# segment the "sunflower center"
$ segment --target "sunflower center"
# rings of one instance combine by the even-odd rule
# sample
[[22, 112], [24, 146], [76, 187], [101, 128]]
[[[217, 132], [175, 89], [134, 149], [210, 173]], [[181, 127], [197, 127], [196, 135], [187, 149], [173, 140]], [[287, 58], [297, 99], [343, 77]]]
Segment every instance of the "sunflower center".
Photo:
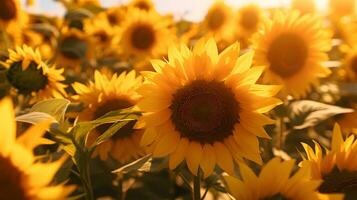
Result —
[[150, 26], [142, 24], [143, 25], [140, 25], [136, 26], [132, 32], [131, 37], [131, 42], [133, 47], [140, 50], [146, 50], [152, 47], [156, 39], [155, 36], [154, 31]]
[[117, 25], [121, 22], [120, 21], [117, 15], [115, 14], [117, 13], [108, 13], [107, 16], [107, 18], [110, 24], [113, 25]]
[[210, 29], [215, 30], [219, 29], [223, 24], [225, 20], [225, 15], [224, 11], [220, 9], [215, 9], [217, 10], [212, 11], [208, 17], [208, 25]]
[[150, 10], [150, 6], [144, 1], [140, 1], [136, 3], [135, 6], [136, 7], [142, 10], [146, 10], [146, 11]]
[[332, 172], [328, 174], [323, 177], [323, 182], [320, 186], [319, 188], [319, 192], [324, 193], [344, 193], [345, 195], [345, 200], [353, 200], [357, 198], [357, 171], [349, 172], [351, 171], [340, 171], [336, 166], [332, 171]]
[[84, 30], [84, 25], [82, 20], [78, 19], [74, 19], [70, 21], [69, 24], [69, 28], [74, 28], [79, 30], [82, 31]]
[[88, 45], [86, 42], [86, 41], [80, 39], [74, 36], [70, 36], [68, 37], [63, 39], [59, 46], [59, 47], [61, 54], [67, 58], [76, 60], [79, 59], [84, 58], [88, 50]]
[[101, 42], [105, 43], [110, 40], [108, 39], [110, 38], [108, 34], [104, 31], [100, 31], [96, 33], [93, 35], [101, 41]]
[[0, 156], [0, 169], [2, 173], [0, 177], [0, 199], [4, 200], [6, 199], [11, 200], [9, 199], [24, 200], [29, 199], [26, 194], [22, 184], [23, 174], [22, 172], [18, 170], [18, 168], [13, 165], [11, 161], [7, 158]]
[[172, 111], [171, 119], [176, 129], [182, 136], [201, 143], [212, 143], [216, 141], [220, 141], [232, 134], [235, 125], [239, 120], [239, 106], [231, 89], [227, 88], [222, 82], [214, 81], [197, 80], [180, 89], [174, 94], [172, 103], [170, 107]]
[[[101, 117], [111, 111], [114, 111], [131, 107], [133, 105], [129, 100], [125, 99], [113, 99], [107, 101], [100, 106], [99, 105], [94, 113], [95, 120], [96, 119], [100, 117]], [[135, 125], [136, 121], [131, 121], [128, 123], [115, 133], [112, 137], [112, 139], [117, 139], [124, 138], [132, 134], [133, 130], [133, 126]], [[97, 127], [96, 129], [99, 133], [103, 134], [105, 131], [109, 129], [112, 124], [104, 124], [102, 125]]]
[[7, 77], [12, 86], [14, 86], [17, 90], [18, 88], [19, 93], [25, 94], [29, 94], [29, 93], [38, 91], [44, 88], [45, 88], [48, 83], [48, 79], [47, 76], [43, 75], [43, 71], [42, 68], [38, 69], [37, 68], [37, 63], [33, 62], [31, 62], [29, 66], [24, 71], [22, 67], [22, 62], [14, 62], [10, 67], [10, 68], [7, 73]]
[[279, 193], [272, 196], [268, 197], [266, 197], [260, 200], [289, 200], [289, 198], [288, 198], [283, 195]]
[[0, 0], [0, 19], [2, 19], [8, 21], [15, 18], [17, 14], [17, 11], [15, 2], [12, 0]]
[[357, 74], [357, 56], [356, 56], [352, 58], [351, 63], [351, 68], [354, 73]]
[[267, 58], [270, 63], [270, 67], [273, 72], [284, 78], [292, 77], [294, 74], [302, 69], [306, 62], [308, 54], [308, 50], [304, 40], [298, 35], [291, 33], [283, 33], [273, 40], [268, 51]]
[[259, 21], [259, 18], [256, 12], [252, 11], [245, 11], [242, 13], [242, 17], [240, 22], [243, 27], [249, 30], [253, 30], [256, 29], [257, 25]]

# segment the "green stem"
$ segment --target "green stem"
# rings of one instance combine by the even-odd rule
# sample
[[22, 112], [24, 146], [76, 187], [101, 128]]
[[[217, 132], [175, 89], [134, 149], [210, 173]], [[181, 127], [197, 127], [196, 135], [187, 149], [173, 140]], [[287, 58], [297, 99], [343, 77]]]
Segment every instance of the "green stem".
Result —
[[281, 117], [279, 121], [279, 128], [278, 143], [278, 149], [282, 149], [284, 142], [285, 134], [284, 136], [285, 128], [284, 117]]
[[118, 180], [118, 187], [119, 191], [118, 196], [118, 200], [123, 200], [124, 199], [123, 188], [123, 180], [121, 176]]
[[83, 184], [86, 196], [85, 197], [86, 200], [94, 200], [94, 196], [91, 182], [90, 171], [90, 164], [89, 162], [91, 153], [90, 155], [90, 152], [88, 156], [87, 154], [84, 162], [82, 163], [85, 165], [81, 167], [81, 170], [79, 170], [80, 175], [82, 183]]
[[193, 179], [193, 200], [201, 200], [201, 196], [200, 189], [201, 188], [200, 184], [201, 178], [200, 180], [201, 176], [201, 172], [199, 168], [197, 175], [198, 176], [194, 176]]

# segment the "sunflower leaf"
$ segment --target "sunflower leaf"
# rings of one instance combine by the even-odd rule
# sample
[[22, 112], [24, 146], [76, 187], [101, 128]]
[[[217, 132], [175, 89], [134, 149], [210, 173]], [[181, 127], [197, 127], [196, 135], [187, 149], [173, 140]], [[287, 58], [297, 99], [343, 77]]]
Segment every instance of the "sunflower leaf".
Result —
[[42, 112], [30, 112], [16, 117], [16, 121], [21, 122], [29, 123], [32, 124], [36, 124], [46, 120], [50, 120], [56, 122], [58, 121], [55, 118], [49, 114]]
[[[106, 124], [121, 122], [127, 122], [133, 120], [133, 119], [127, 117], [131, 116], [132, 117], [139, 114], [139, 112], [132, 111], [131, 108], [127, 108], [129, 109], [124, 109], [110, 112], [99, 118], [95, 120], [86, 122], [81, 122], [77, 123], [75, 127], [71, 130], [71, 132], [77, 145], [81, 147], [85, 147], [86, 140], [87, 136], [90, 132], [92, 130], [101, 125]], [[116, 132], [115, 130], [116, 128], [120, 128], [120, 124], [118, 126], [112, 129], [101, 138], [98, 142], [102, 142]], [[126, 124], [121, 124], [124, 125]]]
[[354, 111], [353, 109], [336, 106], [322, 103], [309, 100], [303, 100], [299, 101], [296, 101], [290, 104], [290, 118], [294, 121], [295, 119], [294, 128], [295, 129], [304, 129], [310, 127], [312, 127], [329, 118], [336, 115], [346, 113], [350, 113]]
[[128, 123], [131, 121], [135, 120], [139, 117], [136, 115], [131, 115], [126, 118], [114, 124], [107, 130], [97, 138], [96, 143], [95, 141], [94, 146], [96, 146], [100, 144], [105, 141], [111, 137], [116, 133]]
[[44, 100], [35, 104], [30, 110], [30, 112], [39, 112], [46, 113], [52, 116], [56, 121], [60, 123], [63, 122], [65, 113], [70, 103], [70, 101], [65, 99], [50, 99], [48, 100]]
[[149, 154], [134, 161], [120, 168], [113, 171], [111, 172], [116, 174], [121, 175], [129, 173], [133, 171], [138, 171], [136, 170], [143, 171], [150, 171], [152, 158], [151, 159], [151, 154]]

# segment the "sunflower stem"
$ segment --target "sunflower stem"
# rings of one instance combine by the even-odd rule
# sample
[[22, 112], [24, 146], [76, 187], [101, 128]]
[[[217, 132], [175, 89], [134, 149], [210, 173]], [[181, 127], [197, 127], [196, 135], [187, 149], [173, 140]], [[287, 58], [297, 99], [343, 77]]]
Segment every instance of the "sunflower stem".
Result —
[[117, 181], [118, 187], [117, 185], [118, 189], [118, 200], [122, 200], [124, 199], [123, 186], [123, 177], [118, 177]]
[[278, 143], [278, 148], [281, 149], [282, 149], [284, 141], [285, 135], [284, 136], [285, 128], [284, 117], [280, 117], [279, 122], [279, 128]]
[[200, 191], [201, 185], [200, 187], [201, 175], [201, 170], [199, 169], [196, 176], [193, 175], [193, 200], [201, 200], [201, 195]]
[[86, 194], [85, 199], [88, 200], [94, 200], [94, 196], [91, 182], [90, 171], [90, 165], [89, 160], [90, 162], [90, 157], [91, 153], [88, 154], [90, 155], [85, 155], [85, 160], [83, 163], [84, 166], [80, 167], [83, 169], [79, 171], [80, 173], [81, 180], [84, 187], [85, 193]]

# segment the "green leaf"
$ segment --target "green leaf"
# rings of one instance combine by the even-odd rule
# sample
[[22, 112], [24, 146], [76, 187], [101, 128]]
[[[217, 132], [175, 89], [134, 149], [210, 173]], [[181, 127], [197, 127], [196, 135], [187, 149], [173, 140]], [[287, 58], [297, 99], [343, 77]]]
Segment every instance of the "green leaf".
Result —
[[290, 111], [291, 119], [294, 119], [300, 121], [301, 123], [294, 126], [294, 129], [304, 129], [310, 127], [312, 127], [325, 120], [335, 115], [346, 113], [350, 113], [354, 111], [353, 109], [336, 106], [322, 103], [309, 100], [303, 100], [299, 101], [296, 101], [290, 104]]
[[111, 127], [98, 137], [94, 144], [96, 146], [100, 144], [105, 141], [111, 137], [123, 127], [129, 122], [137, 119], [137, 117], [138, 116], [132, 115], [136, 117], [134, 118], [127, 118], [120, 121], [111, 126]]
[[[138, 115], [140, 113], [131, 110], [131, 108], [127, 108], [129, 109], [124, 109], [110, 112], [99, 118], [95, 120], [87, 122], [79, 122], [71, 131], [74, 137], [74, 140], [78, 146], [84, 147], [87, 136], [88, 135], [90, 131], [99, 126], [104, 124], [120, 122], [127, 122], [137, 118], [133, 118], [134, 115]], [[102, 141], [108, 137], [115, 133], [116, 132], [112, 132], [116, 129], [113, 128], [113, 129], [107, 132], [106, 135], [101, 138], [101, 142]], [[114, 128], [117, 128], [121, 125], [117, 125], [119, 126]]]
[[76, 9], [70, 10], [66, 13], [65, 18], [67, 20], [78, 20], [78, 19], [82, 20], [87, 18], [91, 18], [93, 17], [93, 13], [89, 10], [84, 8], [80, 8]]
[[30, 112], [39, 112], [46, 113], [52, 116], [56, 121], [60, 123], [64, 120], [64, 116], [68, 106], [70, 103], [70, 101], [66, 99], [48, 99], [50, 100], [46, 100], [39, 102], [33, 106], [30, 110]]
[[27, 113], [23, 115], [21, 115], [16, 117], [16, 121], [28, 123], [32, 124], [36, 124], [43, 121], [48, 120], [54, 121], [56, 122], [57, 120], [49, 114], [42, 112], [29, 112], [31, 113]]
[[71, 135], [61, 130], [60, 129], [58, 124], [54, 125], [53, 124], [49, 131], [50, 132], [52, 137], [51, 140], [55, 141], [57, 143], [62, 145], [62, 149], [68, 153], [69, 155], [73, 157], [75, 155], [76, 149], [74, 145], [72, 140]]
[[116, 170], [115, 170], [111, 172], [116, 173], [120, 175], [126, 174], [135, 171], [143, 171], [147, 172], [150, 171], [152, 158], [151, 159], [151, 154], [149, 154], [130, 163]]
[[58, 31], [55, 27], [50, 24], [40, 23], [35, 23], [37, 24], [32, 24], [30, 28], [35, 31], [38, 32], [42, 33], [43, 34], [47, 37], [49, 38], [54, 37], [58, 38], [57, 37], [59, 36], [59, 32]]

